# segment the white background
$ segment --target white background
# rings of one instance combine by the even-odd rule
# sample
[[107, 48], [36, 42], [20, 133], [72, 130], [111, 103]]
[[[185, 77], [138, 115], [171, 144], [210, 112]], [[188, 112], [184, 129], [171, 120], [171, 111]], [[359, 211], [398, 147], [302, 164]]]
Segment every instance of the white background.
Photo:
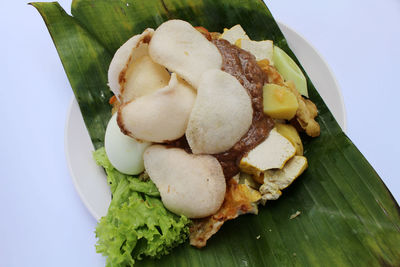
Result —
[[[64, 127], [68, 106], [72, 97], [71, 89], [51, 39], [41, 18], [34, 8], [19, 0], [1, 0], [0, 17], [0, 102], [0, 114], [3, 115], [0, 130], [0, 266], [104, 266], [105, 260], [95, 252], [95, 242], [94, 231], [96, 223], [84, 206], [74, 188], [67, 169], [64, 152]], [[288, 25], [306, 38], [320, 52], [332, 69], [342, 89], [347, 113], [347, 134], [373, 166], [398, 201], [400, 200], [399, 154], [400, 61], [400, 2], [396, 0], [337, 0], [333, 1], [305, 0], [301, 1], [269, 0], [268, 5], [275, 18]], [[70, 1], [60, 1], [61, 5], [69, 11]]]

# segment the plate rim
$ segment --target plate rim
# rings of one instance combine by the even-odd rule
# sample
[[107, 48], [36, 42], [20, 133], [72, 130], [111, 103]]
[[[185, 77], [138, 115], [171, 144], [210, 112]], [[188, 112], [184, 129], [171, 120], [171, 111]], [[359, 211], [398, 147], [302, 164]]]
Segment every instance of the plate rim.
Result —
[[[337, 121], [343, 132], [347, 132], [347, 114], [345, 105], [344, 98], [340, 85], [332, 69], [325, 59], [316, 47], [310, 42], [301, 34], [286, 24], [278, 20], [276, 20], [278, 25], [281, 30], [283, 35], [284, 35], [284, 31], [280, 28], [286, 28], [296, 35], [311, 47], [312, 49], [318, 56], [322, 61], [326, 67], [330, 75], [331, 76], [335, 86], [336, 87], [338, 88], [337, 92], [338, 92], [340, 100], [340, 107], [343, 111], [343, 114], [341, 122], [344, 124], [342, 126], [338, 119], [334, 116], [334, 117]], [[323, 98], [324, 102], [326, 101]], [[290, 47], [289, 43], [288, 46]], [[286, 35], [285, 38], [286, 40]]]
[[[65, 155], [67, 163], [68, 171], [73, 183], [73, 185], [80, 198], [84, 205], [88, 210], [89, 212], [96, 221], [99, 221], [101, 217], [95, 209], [90, 203], [87, 197], [83, 192], [81, 188], [78, 183], [78, 179], [75, 174], [72, 167], [71, 158], [68, 140], [68, 135], [67, 135], [69, 128], [70, 123], [72, 116], [72, 110], [76, 102], [76, 99], [74, 95], [73, 95], [71, 99], [68, 107], [67, 116], [65, 123], [64, 130], [64, 147]], [[94, 147], [92, 143], [91, 144], [92, 149], [94, 152]], [[107, 178], [105, 174], [104, 173], [105, 178]]]

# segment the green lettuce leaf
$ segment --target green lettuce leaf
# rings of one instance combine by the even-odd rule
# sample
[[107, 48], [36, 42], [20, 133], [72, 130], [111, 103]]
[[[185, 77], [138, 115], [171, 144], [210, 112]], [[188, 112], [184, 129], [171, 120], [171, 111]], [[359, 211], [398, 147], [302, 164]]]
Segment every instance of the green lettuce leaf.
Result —
[[142, 181], [138, 178], [128, 175], [122, 173], [115, 169], [110, 162], [106, 154], [104, 147], [102, 147], [93, 152], [93, 156], [97, 164], [103, 167], [107, 174], [107, 180], [109, 184], [111, 189], [111, 193], [114, 194], [117, 187], [120, 181], [125, 180], [129, 180], [129, 186], [131, 190], [143, 193], [150, 196], [155, 196], [159, 198], [160, 194], [155, 184], [150, 180]]
[[145, 256], [159, 258], [163, 255], [168, 254], [172, 248], [187, 240], [190, 220], [184, 216], [178, 216], [166, 210], [160, 199], [156, 197], [159, 193], [152, 180], [142, 181], [139, 178], [123, 174], [118, 171], [113, 167], [108, 159], [104, 148], [100, 148], [94, 152], [94, 157], [98, 165], [102, 166], [106, 170], [108, 182], [109, 182], [113, 196], [107, 215], [101, 219], [96, 229], [96, 236], [98, 240], [96, 247], [97, 252], [102, 254], [107, 257], [107, 266], [130, 266], [134, 264], [136, 260], [140, 260]]

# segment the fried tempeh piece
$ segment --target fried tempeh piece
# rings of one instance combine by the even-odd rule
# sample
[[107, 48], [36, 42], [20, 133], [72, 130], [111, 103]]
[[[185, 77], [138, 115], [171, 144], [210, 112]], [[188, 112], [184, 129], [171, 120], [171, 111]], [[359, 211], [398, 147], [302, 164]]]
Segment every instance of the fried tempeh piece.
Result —
[[257, 204], [256, 203], [261, 197], [260, 193], [244, 184], [238, 184], [234, 179], [230, 179], [227, 184], [227, 189], [224, 201], [221, 207], [217, 213], [209, 217], [192, 221], [194, 222], [190, 229], [190, 245], [200, 248], [206, 246], [207, 240], [219, 230], [226, 220], [234, 219], [240, 215], [248, 213], [258, 214]]
[[299, 105], [295, 118], [301, 127], [301, 128], [305, 130], [306, 134], [312, 137], [316, 137], [320, 135], [320, 125], [315, 121], [315, 117], [319, 114], [316, 105], [310, 100], [306, 99], [299, 93], [295, 87], [294, 82], [289, 81], [284, 84], [288, 88], [296, 95]]

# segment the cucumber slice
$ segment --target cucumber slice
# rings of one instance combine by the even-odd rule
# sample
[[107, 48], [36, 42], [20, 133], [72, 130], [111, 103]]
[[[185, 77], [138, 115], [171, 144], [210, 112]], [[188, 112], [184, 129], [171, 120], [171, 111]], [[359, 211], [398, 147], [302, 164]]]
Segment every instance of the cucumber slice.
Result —
[[308, 97], [307, 83], [306, 79], [304, 75], [298, 66], [291, 57], [288, 56], [283, 50], [276, 46], [274, 46], [273, 62], [278, 71], [283, 77], [285, 81], [292, 81], [295, 85], [300, 94], [304, 95], [304, 96]]

